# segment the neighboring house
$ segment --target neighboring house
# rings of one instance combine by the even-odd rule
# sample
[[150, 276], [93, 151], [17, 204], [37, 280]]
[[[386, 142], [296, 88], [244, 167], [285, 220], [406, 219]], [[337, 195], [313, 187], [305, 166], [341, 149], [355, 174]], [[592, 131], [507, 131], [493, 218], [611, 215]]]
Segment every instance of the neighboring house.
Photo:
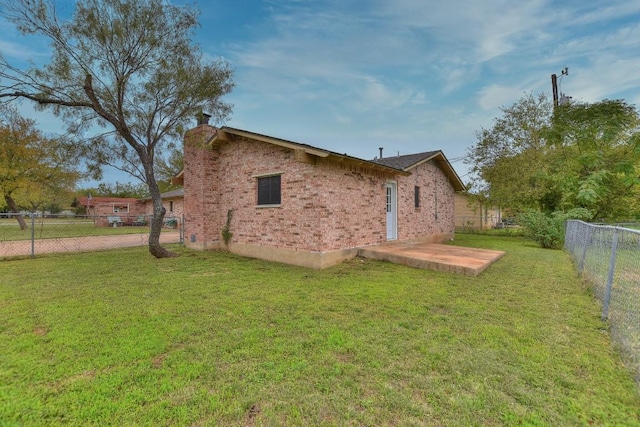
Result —
[[110, 225], [108, 221], [108, 217], [120, 217], [124, 225], [130, 222], [132, 222], [140, 216], [146, 213], [144, 201], [134, 198], [102, 197], [82, 196], [78, 198], [78, 203], [84, 207], [88, 216], [95, 217], [97, 226], [105, 226]]
[[294, 142], [229, 127], [215, 128], [205, 121], [185, 134], [184, 155], [184, 170], [175, 180], [184, 184], [185, 246], [200, 249], [227, 247], [231, 252], [246, 256], [315, 268], [324, 268], [355, 256], [359, 247], [397, 240], [419, 240], [437, 242], [453, 239], [454, 233], [454, 193], [465, 188], [441, 150], [369, 161]]
[[483, 230], [495, 228], [502, 224], [502, 217], [500, 209], [490, 206], [475, 199], [467, 193], [457, 193], [455, 196], [455, 225], [457, 229], [466, 229]]
[[[175, 220], [178, 225], [181, 221], [183, 216], [184, 204], [184, 188], [169, 191], [161, 194], [163, 206], [166, 210], [165, 217], [165, 224], [170, 221]], [[141, 200], [145, 203], [146, 208], [145, 209], [148, 216], [153, 216], [153, 204], [151, 198], [145, 198]]]
[[[86, 215], [96, 218], [96, 225], [101, 226], [111, 225], [109, 222], [109, 217], [118, 217], [122, 220], [121, 224], [125, 225], [140, 224], [142, 216], [146, 217], [144, 222], [147, 223], [149, 217], [153, 216], [153, 205], [151, 199], [147, 197], [142, 199], [132, 198], [104, 197], [94, 197], [82, 196], [78, 198], [78, 202], [81, 206], [85, 207]], [[167, 192], [161, 194], [163, 205], [166, 209], [165, 218], [165, 224], [173, 224], [170, 226], [175, 227], [179, 225], [183, 216], [184, 196], [184, 189], [179, 189]]]

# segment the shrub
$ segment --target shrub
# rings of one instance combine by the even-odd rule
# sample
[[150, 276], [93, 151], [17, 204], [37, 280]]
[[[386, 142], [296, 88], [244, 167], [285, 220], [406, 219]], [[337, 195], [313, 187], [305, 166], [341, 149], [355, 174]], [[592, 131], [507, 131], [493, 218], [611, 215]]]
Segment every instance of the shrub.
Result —
[[565, 222], [570, 219], [578, 219], [585, 220], [591, 218], [591, 214], [589, 210], [582, 208], [576, 208], [568, 211], [558, 211], [548, 214], [532, 209], [525, 212], [518, 217], [518, 222], [524, 227], [526, 234], [539, 244], [544, 248], [559, 249], [564, 245]]

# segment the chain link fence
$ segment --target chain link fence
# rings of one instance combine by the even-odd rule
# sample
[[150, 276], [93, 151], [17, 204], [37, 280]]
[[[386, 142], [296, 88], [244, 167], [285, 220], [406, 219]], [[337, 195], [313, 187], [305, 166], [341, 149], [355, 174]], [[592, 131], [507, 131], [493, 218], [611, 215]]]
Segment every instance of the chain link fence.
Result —
[[[14, 214], [8, 213], [0, 213], [0, 259], [15, 257], [35, 257], [40, 254], [70, 252], [84, 252], [136, 246], [144, 246], [148, 244], [149, 230], [149, 217], [145, 215], [82, 216], [76, 215], [43, 215], [31, 213]], [[163, 229], [160, 238], [161, 244], [183, 243], [183, 218], [165, 217]]]
[[602, 318], [609, 322], [612, 340], [615, 346], [619, 348], [623, 358], [634, 373], [636, 384], [640, 385], [640, 231], [625, 227], [594, 225], [579, 221], [572, 220], [567, 222], [564, 248], [570, 253], [576, 263], [579, 274], [592, 286], [595, 296], [602, 304]]

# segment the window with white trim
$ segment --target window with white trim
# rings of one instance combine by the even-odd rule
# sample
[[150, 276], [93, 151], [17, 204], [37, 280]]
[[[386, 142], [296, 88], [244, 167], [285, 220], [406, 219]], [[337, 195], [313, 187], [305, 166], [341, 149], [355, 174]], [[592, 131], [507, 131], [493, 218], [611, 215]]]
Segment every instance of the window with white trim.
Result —
[[113, 213], [128, 213], [129, 211], [129, 206], [128, 204], [124, 204], [118, 205], [120, 204], [114, 204], [113, 207]]

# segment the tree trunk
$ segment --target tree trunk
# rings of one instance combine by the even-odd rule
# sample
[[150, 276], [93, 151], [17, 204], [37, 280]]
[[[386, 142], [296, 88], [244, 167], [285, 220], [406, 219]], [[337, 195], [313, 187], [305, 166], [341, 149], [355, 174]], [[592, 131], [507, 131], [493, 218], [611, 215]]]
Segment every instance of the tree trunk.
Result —
[[28, 227], [23, 215], [19, 214], [18, 208], [16, 203], [13, 199], [10, 194], [4, 194], [4, 199], [9, 209], [9, 211], [16, 214], [15, 217], [19, 224], [21, 230], [26, 230]]
[[162, 204], [162, 201], [159, 188], [152, 169], [151, 165], [144, 164], [145, 174], [146, 172], [147, 182], [151, 197], [153, 206], [153, 215], [150, 222], [149, 247], [149, 251], [153, 256], [157, 258], [173, 257], [180, 256], [176, 253], [172, 252], [161, 246], [160, 241], [160, 236], [162, 229], [164, 217], [166, 211]]

